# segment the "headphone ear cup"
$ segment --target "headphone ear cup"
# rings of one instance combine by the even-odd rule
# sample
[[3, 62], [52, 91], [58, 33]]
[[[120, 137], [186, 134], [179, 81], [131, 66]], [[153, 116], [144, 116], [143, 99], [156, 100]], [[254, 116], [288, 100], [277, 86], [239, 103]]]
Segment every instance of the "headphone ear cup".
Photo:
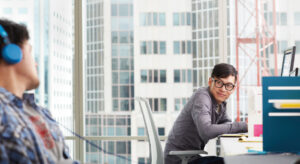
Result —
[[9, 44], [5, 46], [2, 50], [2, 56], [5, 62], [9, 63], [10, 64], [15, 64], [19, 63], [22, 59], [22, 51], [20, 47], [18, 45], [14, 44]]

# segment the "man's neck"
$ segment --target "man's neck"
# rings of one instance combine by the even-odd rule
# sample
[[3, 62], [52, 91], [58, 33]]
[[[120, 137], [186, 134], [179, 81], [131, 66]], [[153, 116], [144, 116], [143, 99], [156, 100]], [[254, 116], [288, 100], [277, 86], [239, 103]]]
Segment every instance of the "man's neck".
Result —
[[16, 96], [20, 98], [24, 97], [23, 96], [24, 91], [26, 90], [24, 84], [23, 84], [21, 79], [19, 79], [15, 72], [11, 69], [13, 68], [1, 67], [0, 65], [0, 87], [4, 88], [8, 91], [10, 92]]

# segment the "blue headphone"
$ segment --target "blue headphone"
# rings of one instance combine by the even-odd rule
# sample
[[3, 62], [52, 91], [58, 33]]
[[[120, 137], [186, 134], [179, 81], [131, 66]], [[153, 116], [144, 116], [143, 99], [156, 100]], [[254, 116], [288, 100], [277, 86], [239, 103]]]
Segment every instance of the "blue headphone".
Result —
[[18, 45], [11, 43], [8, 37], [8, 35], [7, 33], [1, 25], [0, 26], [0, 35], [3, 39], [3, 41], [5, 45], [1, 51], [2, 55], [2, 57], [6, 63], [12, 64], [16, 64], [20, 62], [22, 59], [22, 53], [21, 49]]

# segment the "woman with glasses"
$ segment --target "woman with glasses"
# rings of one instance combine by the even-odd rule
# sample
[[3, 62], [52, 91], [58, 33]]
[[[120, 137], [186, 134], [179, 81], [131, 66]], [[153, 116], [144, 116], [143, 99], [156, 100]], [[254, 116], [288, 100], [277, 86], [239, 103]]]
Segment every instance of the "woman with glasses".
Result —
[[[226, 101], [234, 91], [236, 87], [237, 75], [238, 73], [234, 67], [229, 64], [222, 63], [214, 66], [211, 76], [208, 80], [208, 87], [204, 88], [200, 88], [194, 93], [185, 106], [176, 120], [173, 127], [170, 132], [166, 143], [164, 155], [165, 160], [165, 164], [180, 164], [181, 162], [180, 158], [169, 154], [170, 151], [197, 150], [203, 150], [208, 141], [222, 134], [231, 133], [243, 133], [248, 131], [246, 122], [231, 122], [226, 112]], [[223, 163], [223, 159], [219, 157], [203, 157], [197, 156], [190, 161], [189, 164], [212, 163]]]

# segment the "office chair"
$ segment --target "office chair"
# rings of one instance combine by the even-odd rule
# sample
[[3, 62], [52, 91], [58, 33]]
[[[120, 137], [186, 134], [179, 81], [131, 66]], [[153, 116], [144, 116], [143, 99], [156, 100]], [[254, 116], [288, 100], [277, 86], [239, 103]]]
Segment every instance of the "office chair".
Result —
[[[151, 108], [147, 99], [141, 98], [137, 98], [142, 113], [149, 142], [150, 154], [151, 163], [154, 164], [164, 164], [164, 157], [163, 152], [160, 141], [158, 135], [156, 127], [154, 123], [152, 115]], [[175, 155], [179, 157], [182, 161], [182, 164], [187, 164], [189, 159], [193, 156], [201, 154], [207, 154], [207, 152], [202, 150], [187, 150], [183, 151], [170, 151], [169, 155]]]

